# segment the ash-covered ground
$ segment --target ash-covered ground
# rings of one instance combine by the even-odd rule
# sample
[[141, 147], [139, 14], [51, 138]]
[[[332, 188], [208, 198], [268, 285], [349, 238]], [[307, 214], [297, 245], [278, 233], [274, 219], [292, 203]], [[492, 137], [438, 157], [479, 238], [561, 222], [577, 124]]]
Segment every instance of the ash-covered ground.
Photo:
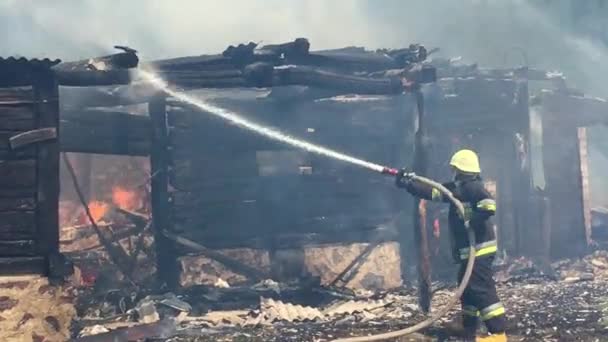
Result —
[[[104, 332], [108, 334], [146, 327], [150, 329], [136, 332], [156, 341], [329, 341], [338, 337], [366, 335], [402, 328], [420, 322], [425, 317], [418, 309], [415, 288], [407, 287], [385, 292], [355, 292], [344, 289], [330, 289], [312, 285], [292, 285], [265, 281], [250, 287], [194, 287], [177, 295], [170, 293], [159, 295], [132, 294], [126, 299], [118, 293], [96, 302], [82, 302], [80, 309], [84, 318], [74, 324], [75, 333], [83, 335]], [[497, 278], [500, 295], [506, 307], [509, 321], [508, 333], [513, 341], [605, 341], [608, 334], [608, 252], [599, 251], [582, 259], [554, 263], [543, 271], [528, 259], [517, 259], [498, 266]], [[419, 335], [404, 340], [422, 341], [427, 340], [458, 340], [446, 336], [442, 327], [446, 322], [457, 319], [459, 308], [455, 307], [450, 314]], [[432, 310], [438, 310], [447, 303], [455, 284], [436, 283]]]

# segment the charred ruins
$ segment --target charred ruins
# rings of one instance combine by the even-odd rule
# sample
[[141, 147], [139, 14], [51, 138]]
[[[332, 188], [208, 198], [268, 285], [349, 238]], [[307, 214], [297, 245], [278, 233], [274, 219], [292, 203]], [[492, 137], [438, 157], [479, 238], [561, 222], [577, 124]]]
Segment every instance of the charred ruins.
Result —
[[[151, 338], [194, 341], [219, 340], [330, 340], [339, 336], [360, 335], [409, 325], [422, 319], [425, 311], [441, 306], [453, 285], [445, 207], [414, 200], [394, 187], [391, 180], [341, 162], [289, 147], [230, 124], [163, 93], [138, 77], [138, 69], [151, 70], [176, 88], [288, 134], [385, 166], [412, 166], [417, 173], [439, 180], [448, 178], [447, 159], [457, 148], [472, 148], [480, 154], [486, 185], [496, 195], [499, 211], [496, 220], [500, 252], [499, 279], [513, 334], [524, 340], [564, 341], [583, 336], [592, 339], [605, 334], [608, 280], [608, 210], [590, 207], [586, 127], [608, 123], [608, 103], [569, 88], [563, 75], [523, 66], [509, 69], [487, 69], [433, 56], [437, 52], [416, 44], [403, 49], [371, 51], [356, 47], [312, 52], [306, 38], [284, 44], [261, 46], [252, 43], [228, 47], [222, 54], [140, 62], [135, 50], [122, 46], [117, 54], [73, 62], [0, 58], [0, 272], [3, 276], [40, 275], [35, 278], [8, 278], [0, 284], [0, 329], [6, 341], [26, 331], [30, 341], [80, 339], [86, 342]], [[533, 122], [541, 122], [543, 140], [533, 142]], [[27, 309], [32, 305], [50, 305], [53, 310], [40, 314]], [[436, 335], [432, 329], [412, 338], [423, 340]], [[539, 170], [545, 182], [539, 188], [532, 171]]]

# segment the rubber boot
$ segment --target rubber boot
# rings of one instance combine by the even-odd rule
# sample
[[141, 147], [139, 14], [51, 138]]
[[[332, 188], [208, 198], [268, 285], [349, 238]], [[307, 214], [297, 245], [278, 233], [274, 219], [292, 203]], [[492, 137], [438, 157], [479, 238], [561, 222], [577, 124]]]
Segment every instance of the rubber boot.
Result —
[[499, 334], [493, 334], [485, 336], [481, 336], [476, 338], [476, 342], [507, 342], [507, 338], [505, 333], [501, 333]]

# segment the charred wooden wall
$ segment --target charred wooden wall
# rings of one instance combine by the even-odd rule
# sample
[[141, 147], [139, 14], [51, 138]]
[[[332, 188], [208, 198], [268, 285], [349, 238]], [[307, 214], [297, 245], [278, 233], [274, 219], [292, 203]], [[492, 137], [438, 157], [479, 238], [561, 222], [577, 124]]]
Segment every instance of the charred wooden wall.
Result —
[[[379, 225], [390, 223], [403, 208], [404, 194], [395, 189], [391, 179], [386, 179], [370, 171], [324, 157], [294, 149], [229, 124], [209, 114], [186, 108], [169, 107], [168, 118], [172, 170], [169, 181], [172, 189], [172, 221], [177, 231], [192, 239], [210, 247], [256, 246], [262, 248], [275, 248], [329, 242], [368, 241]], [[244, 100], [220, 101], [221, 106], [233, 109], [255, 122], [267, 124], [291, 135], [371, 161], [388, 165], [404, 165], [412, 146], [406, 133], [411, 129], [411, 99], [405, 95], [366, 102], [335, 102], [331, 101], [282, 103], [269, 100]]]
[[[58, 241], [59, 151], [57, 139], [51, 138], [56, 134], [58, 127], [58, 105], [57, 84], [44, 61], [4, 60], [0, 62], [0, 77], [5, 83], [12, 79], [12, 83], [21, 87], [12, 87], [7, 83], [0, 84], [0, 121], [0, 273], [6, 274], [25, 273], [35, 273], [48, 274], [52, 263], [58, 261]], [[43, 127], [53, 134], [43, 141], [31, 140], [29, 144], [15, 148], [13, 137], [29, 131], [32, 137], [36, 135], [34, 131]]]
[[[445, 180], [451, 177], [448, 163], [452, 154], [461, 148], [470, 148], [479, 154], [486, 187], [496, 196], [498, 209], [495, 219], [498, 234], [499, 246], [509, 254], [529, 254], [533, 250], [524, 243], [540, 229], [532, 226], [527, 219], [530, 215], [527, 204], [532, 200], [530, 189], [529, 162], [523, 162], [530, 157], [526, 154], [529, 128], [528, 95], [527, 82], [513, 79], [494, 79], [475, 77], [441, 79], [427, 97], [428, 119], [430, 127], [431, 163], [431, 178]], [[441, 209], [430, 206], [431, 219], [446, 216], [442, 214], [437, 214]], [[516, 133], [522, 137], [524, 146], [523, 155], [520, 150]]]
[[540, 97], [539, 103], [543, 129], [543, 162], [547, 196], [550, 202], [549, 215], [551, 223], [552, 256], [570, 256], [584, 253], [591, 241], [590, 210], [588, 194], [588, 182], [585, 127], [601, 124], [606, 124], [608, 120], [608, 106], [604, 100], [565, 93], [555, 92], [544, 92]]
[[122, 112], [88, 109], [62, 111], [60, 123], [61, 127], [60, 143], [62, 152], [71, 152], [139, 156], [149, 156], [151, 146], [151, 124], [148, 116], [130, 114]]

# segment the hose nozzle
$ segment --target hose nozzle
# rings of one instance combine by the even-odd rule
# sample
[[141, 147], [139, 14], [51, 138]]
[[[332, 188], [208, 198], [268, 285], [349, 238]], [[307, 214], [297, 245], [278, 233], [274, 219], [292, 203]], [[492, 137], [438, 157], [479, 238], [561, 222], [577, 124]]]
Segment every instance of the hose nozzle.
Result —
[[388, 175], [395, 176], [398, 174], [399, 170], [397, 169], [386, 167], [384, 167], [381, 173], [384, 174]]

